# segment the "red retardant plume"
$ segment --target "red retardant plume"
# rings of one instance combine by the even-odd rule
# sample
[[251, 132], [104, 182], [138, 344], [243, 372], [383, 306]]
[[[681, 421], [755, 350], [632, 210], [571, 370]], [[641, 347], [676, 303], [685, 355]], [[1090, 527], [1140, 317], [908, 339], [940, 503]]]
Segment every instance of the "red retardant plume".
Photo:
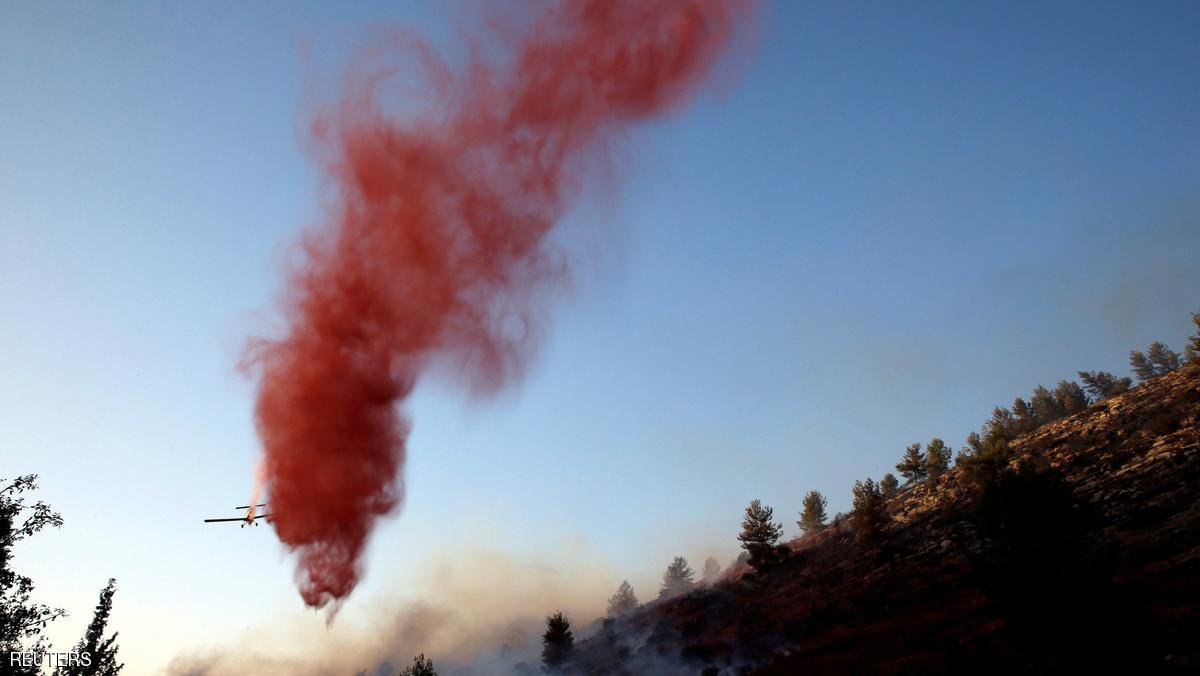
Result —
[[328, 218], [302, 239], [302, 258], [290, 271], [283, 304], [287, 332], [279, 339], [251, 341], [244, 363], [260, 377], [255, 418], [264, 453], [262, 479], [279, 539], [298, 555], [297, 584], [306, 605], [320, 607], [346, 599], [362, 576], [361, 557], [376, 520], [396, 510], [403, 500], [402, 470], [411, 423], [401, 408], [423, 370], [435, 362], [475, 392], [495, 391], [519, 374], [537, 331], [538, 296], [565, 278], [565, 265], [547, 238], [577, 192], [581, 170], [603, 158], [604, 141], [631, 124], [683, 103], [726, 46], [748, 6], [736, 0], [591, 0], [536, 4], [537, 14], [523, 29], [497, 29], [502, 55], [485, 58], [477, 48], [460, 75], [437, 58], [427, 44], [410, 36], [393, 36], [383, 53], [409, 60], [423, 80], [421, 111], [407, 115], [384, 111], [383, 89], [401, 70], [365, 58], [352, 68], [341, 100], [313, 121], [313, 143], [334, 200]]

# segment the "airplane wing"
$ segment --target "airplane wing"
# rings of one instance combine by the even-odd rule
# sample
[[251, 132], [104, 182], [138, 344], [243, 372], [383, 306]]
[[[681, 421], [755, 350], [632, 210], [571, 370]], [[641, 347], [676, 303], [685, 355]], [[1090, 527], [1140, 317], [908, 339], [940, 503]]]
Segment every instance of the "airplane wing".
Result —
[[[249, 509], [251, 505], [242, 505], [244, 506], [240, 506], [233, 508], [236, 509]], [[256, 505], [254, 506], [256, 507], [265, 507], [267, 503], [260, 503]]]
[[273, 513], [269, 514], [256, 515], [254, 518], [255, 520], [260, 519], [264, 519], [268, 518], [273, 517]]
[[207, 523], [222, 522], [226, 522], [245, 521], [245, 517], [240, 517], [238, 518], [219, 518], [205, 519], [204, 522]]

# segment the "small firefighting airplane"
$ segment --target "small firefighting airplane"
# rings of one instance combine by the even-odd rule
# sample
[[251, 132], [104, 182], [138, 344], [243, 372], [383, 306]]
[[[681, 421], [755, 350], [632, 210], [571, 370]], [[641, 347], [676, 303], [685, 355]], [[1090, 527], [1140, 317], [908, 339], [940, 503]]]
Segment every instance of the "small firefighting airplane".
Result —
[[205, 523], [224, 522], [241, 522], [240, 528], [250, 524], [257, 526], [259, 519], [267, 519], [269, 524], [272, 513], [256, 515], [255, 510], [259, 507], [266, 507], [266, 503], [261, 503], [257, 505], [248, 505], [236, 507], [235, 509], [246, 509], [245, 516], [237, 518], [213, 518], [204, 520]]

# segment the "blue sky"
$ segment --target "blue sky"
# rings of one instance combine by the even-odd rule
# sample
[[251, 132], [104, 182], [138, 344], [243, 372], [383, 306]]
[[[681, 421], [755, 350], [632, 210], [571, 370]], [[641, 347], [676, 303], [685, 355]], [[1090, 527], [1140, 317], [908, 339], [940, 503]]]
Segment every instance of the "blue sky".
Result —
[[[477, 538], [524, 558], [565, 566], [563, 543], [586, 543], [617, 582], [628, 576], [645, 599], [672, 555], [734, 557], [740, 512], [753, 497], [774, 505], [790, 536], [803, 492], [820, 489], [835, 512], [847, 508], [852, 481], [889, 471], [906, 444], [940, 435], [957, 447], [996, 405], [1086, 368], [1125, 371], [1127, 351], [1159, 338], [1180, 349], [1200, 300], [1200, 193], [1200, 9], [1190, 4], [928, 2], [914, 5], [782, 3], [762, 7], [755, 48], [740, 52], [690, 109], [632, 131], [614, 158], [623, 181], [614, 204], [589, 198], [564, 225], [561, 240], [577, 261], [574, 287], [549, 306], [550, 332], [524, 382], [492, 402], [471, 401], [436, 375], [423, 382], [409, 408], [415, 417], [404, 513], [380, 527], [368, 558], [368, 578], [343, 612], [351, 621], [381, 595], [405, 594], [431, 552]], [[302, 147], [308, 95], [330, 91], [354, 47], [385, 22], [413, 27], [453, 53], [457, 28], [479, 20], [472, 3], [254, 4], [67, 3], [0, 5], [0, 345], [7, 367], [0, 385], [0, 468], [5, 476], [34, 471], [67, 525], [20, 546], [15, 563], [36, 578], [40, 599], [72, 611], [50, 634], [64, 646], [78, 638], [107, 577], [120, 581], [114, 624], [133, 673], [151, 673], [179, 652], [204, 649], [261, 623], [310, 621], [292, 587], [290, 563], [269, 535], [201, 525], [246, 500], [257, 449], [251, 419], [254, 389], [233, 370], [243, 338], [267, 327], [288, 242], [317, 219], [316, 174]]]

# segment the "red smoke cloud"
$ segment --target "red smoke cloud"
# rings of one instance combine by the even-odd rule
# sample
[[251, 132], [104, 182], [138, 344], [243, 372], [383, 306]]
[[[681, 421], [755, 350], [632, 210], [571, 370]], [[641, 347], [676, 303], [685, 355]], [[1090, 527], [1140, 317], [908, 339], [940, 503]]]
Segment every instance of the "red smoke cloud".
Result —
[[387, 113], [379, 98], [394, 69], [361, 61], [351, 74], [340, 103], [314, 120], [312, 140], [337, 200], [326, 223], [303, 238], [303, 261], [290, 271], [284, 303], [287, 331], [282, 339], [253, 341], [246, 360], [260, 377], [255, 420], [264, 451], [263, 479], [280, 540], [299, 554], [297, 580], [304, 602], [316, 608], [348, 597], [362, 574], [360, 559], [376, 519], [395, 510], [403, 500], [402, 470], [411, 423], [398, 407], [410, 395], [421, 371], [436, 359], [475, 391], [493, 391], [519, 374], [537, 328], [537, 296], [563, 277], [564, 265], [546, 240], [577, 190], [580, 170], [602, 157], [605, 137], [682, 102], [709, 70], [747, 8], [740, 0], [587, 0], [536, 5], [539, 13], [525, 29], [501, 31], [500, 42], [511, 52], [490, 60], [476, 54], [459, 76], [437, 58], [424, 42], [407, 37], [394, 39], [391, 53], [412, 58], [427, 84], [428, 114], [407, 117]]

